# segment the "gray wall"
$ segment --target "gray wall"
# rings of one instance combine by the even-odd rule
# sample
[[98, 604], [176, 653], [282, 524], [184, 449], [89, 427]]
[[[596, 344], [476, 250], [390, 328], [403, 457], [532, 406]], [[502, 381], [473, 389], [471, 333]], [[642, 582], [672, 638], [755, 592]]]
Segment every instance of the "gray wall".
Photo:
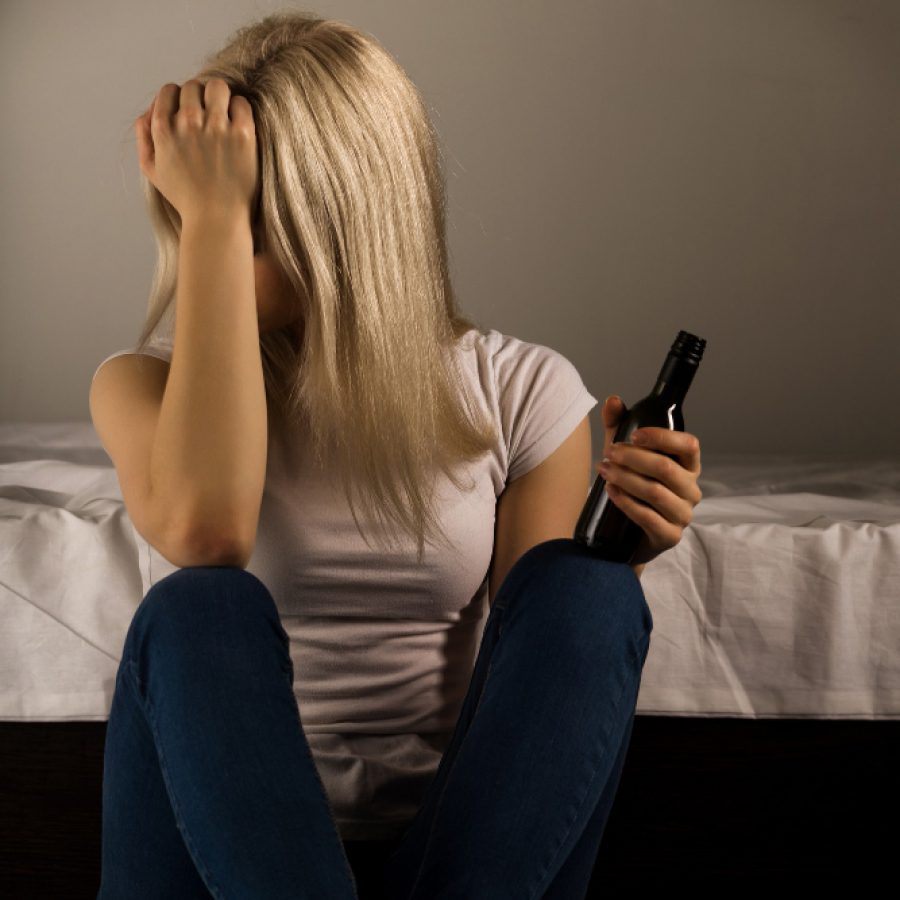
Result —
[[[700, 436], [705, 453], [734, 452], [897, 455], [900, 445], [896, 395], [900, 373], [900, 4], [886, 0], [607, 0], [603, 2], [320, 2], [308, 8], [369, 30], [396, 56], [426, 96], [447, 150], [452, 266], [461, 304], [483, 325], [557, 349], [571, 359], [598, 400], [617, 392], [630, 404], [646, 393], [676, 332], [684, 328], [709, 340], [705, 358], [685, 406], [686, 429]], [[134, 342], [144, 311], [155, 257], [150, 228], [142, 207], [132, 123], [165, 81], [183, 82], [235, 27], [282, 4], [264, 2], [3, 0], [0, 10], [2, 208], [0, 340], [0, 421], [89, 420], [88, 381], [101, 358]], [[595, 450], [603, 444], [599, 407], [592, 412]]]

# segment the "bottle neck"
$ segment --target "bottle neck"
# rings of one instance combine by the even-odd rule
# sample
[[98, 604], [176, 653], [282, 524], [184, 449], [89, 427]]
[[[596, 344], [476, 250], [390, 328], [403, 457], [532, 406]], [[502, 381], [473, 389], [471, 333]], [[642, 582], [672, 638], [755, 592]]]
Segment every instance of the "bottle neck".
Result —
[[650, 395], [661, 398], [666, 404], [682, 404], [697, 370], [697, 365], [689, 362], [677, 355], [669, 353]]

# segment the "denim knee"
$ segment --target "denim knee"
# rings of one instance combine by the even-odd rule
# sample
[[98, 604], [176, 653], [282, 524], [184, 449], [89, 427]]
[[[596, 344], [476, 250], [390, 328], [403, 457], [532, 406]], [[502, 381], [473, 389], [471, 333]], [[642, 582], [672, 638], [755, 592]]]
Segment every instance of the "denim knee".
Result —
[[639, 580], [628, 564], [600, 559], [581, 543], [571, 538], [557, 538], [535, 545], [519, 558], [507, 577], [511, 577], [510, 589], [503, 598], [508, 610], [503, 614], [507, 618], [515, 613], [513, 607], [520, 603], [538, 604], [556, 629], [567, 623], [573, 632], [571, 636], [574, 643], [592, 638], [591, 622], [602, 620], [606, 628], [613, 627], [623, 630], [637, 653], [644, 652], [653, 624], [652, 616]]
[[228, 628], [243, 630], [253, 627], [255, 621], [268, 623], [268, 627], [275, 627], [285, 647], [289, 647], [289, 639], [281, 624], [274, 600], [265, 585], [252, 573], [235, 566], [201, 566], [179, 568], [150, 587], [134, 615], [125, 643], [125, 655], [136, 657], [136, 651], [149, 633], [156, 639], [182, 640], [194, 646], [202, 642], [210, 630], [203, 625], [215, 617], [217, 634]]

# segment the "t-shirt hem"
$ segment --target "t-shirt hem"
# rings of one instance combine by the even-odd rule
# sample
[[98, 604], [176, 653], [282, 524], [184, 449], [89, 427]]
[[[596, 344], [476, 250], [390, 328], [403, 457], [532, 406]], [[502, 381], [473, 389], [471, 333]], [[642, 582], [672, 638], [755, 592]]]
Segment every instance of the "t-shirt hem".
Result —
[[507, 483], [516, 480], [526, 474], [550, 456], [571, 433], [574, 428], [599, 401], [594, 397], [585, 391], [573, 399], [568, 408], [544, 434], [524, 451], [518, 451], [516, 471], [510, 470], [507, 477]]

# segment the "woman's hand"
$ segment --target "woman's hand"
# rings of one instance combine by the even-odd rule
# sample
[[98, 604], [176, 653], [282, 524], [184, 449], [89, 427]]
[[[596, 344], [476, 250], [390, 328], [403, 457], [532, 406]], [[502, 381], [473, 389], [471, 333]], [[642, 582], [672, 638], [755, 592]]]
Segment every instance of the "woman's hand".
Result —
[[251, 105], [245, 97], [232, 96], [228, 84], [221, 78], [210, 78], [205, 85], [196, 79], [187, 81], [181, 88], [176, 84], [168, 83], [162, 87], [145, 114], [135, 120], [140, 169], [150, 181], [176, 209], [182, 219], [195, 214], [246, 211], [249, 216], [256, 190], [258, 166], [255, 127]]
[[[604, 403], [603, 416], [605, 429], [604, 458], [609, 460], [608, 468], [601, 463], [596, 467], [606, 482], [606, 490], [612, 502], [643, 530], [644, 534], [629, 565], [643, 565], [679, 543], [684, 529], [691, 523], [693, 509], [703, 497], [697, 482], [701, 471], [701, 454], [700, 441], [695, 435], [660, 427], [641, 428], [632, 433], [631, 440], [640, 445], [612, 442], [625, 407], [620, 398], [612, 396]], [[662, 454], [678, 457], [676, 461]], [[642, 435], [646, 437], [646, 443], [640, 440]]]

